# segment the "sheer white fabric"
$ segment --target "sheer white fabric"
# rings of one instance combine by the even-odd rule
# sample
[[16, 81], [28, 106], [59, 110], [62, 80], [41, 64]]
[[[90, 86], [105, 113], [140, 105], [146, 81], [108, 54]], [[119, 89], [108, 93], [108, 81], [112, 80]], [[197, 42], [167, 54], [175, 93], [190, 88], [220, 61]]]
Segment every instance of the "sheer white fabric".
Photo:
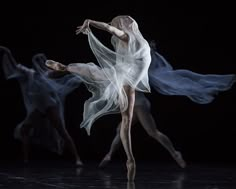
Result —
[[117, 17], [116, 22], [119, 26], [118, 28], [122, 29], [129, 37], [128, 45], [116, 37], [112, 36], [111, 43], [113, 44], [115, 51], [109, 49], [100, 42], [88, 28], [87, 33], [90, 46], [100, 66], [98, 66], [93, 63], [85, 64], [69, 64], [67, 68], [70, 72], [78, 74], [87, 86], [89, 91], [92, 93], [92, 97], [85, 102], [84, 107], [84, 119], [80, 126], [85, 128], [90, 135], [90, 129], [94, 121], [103, 115], [121, 112], [127, 109], [128, 103], [128, 99], [123, 87], [127, 85], [139, 91], [146, 92], [150, 92], [150, 88], [148, 78], [148, 69], [151, 61], [150, 48], [148, 42], [143, 37], [139, 31], [138, 26], [135, 20], [128, 16], [120, 16], [122, 17]]

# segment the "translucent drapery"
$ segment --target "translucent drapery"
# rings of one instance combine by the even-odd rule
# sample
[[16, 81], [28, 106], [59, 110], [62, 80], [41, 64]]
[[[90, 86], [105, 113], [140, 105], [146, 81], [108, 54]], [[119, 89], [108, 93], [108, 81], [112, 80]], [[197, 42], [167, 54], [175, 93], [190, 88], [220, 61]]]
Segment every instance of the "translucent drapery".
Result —
[[46, 112], [49, 107], [56, 107], [59, 111], [59, 116], [63, 126], [65, 127], [64, 116], [64, 102], [66, 95], [80, 85], [81, 81], [73, 75], [70, 74], [63, 77], [54, 78], [50, 78], [49, 75], [52, 75], [52, 71], [48, 69], [45, 65], [46, 58], [44, 54], [37, 54], [32, 58], [33, 64], [33, 68], [29, 68], [21, 64], [17, 64], [14, 58], [8, 49], [4, 48], [3, 47], [4, 51], [2, 63], [4, 73], [7, 79], [12, 79], [14, 78], [18, 80], [22, 93], [22, 95], [26, 110], [26, 116], [24, 120], [16, 126], [14, 136], [18, 139], [22, 139], [21, 132], [21, 127], [25, 124], [32, 124], [33, 126], [30, 132], [32, 142], [43, 146], [50, 150], [59, 154], [63, 152], [64, 145], [64, 141], [59, 135], [57, 131], [54, 127], [49, 121], [47, 116], [45, 116]]

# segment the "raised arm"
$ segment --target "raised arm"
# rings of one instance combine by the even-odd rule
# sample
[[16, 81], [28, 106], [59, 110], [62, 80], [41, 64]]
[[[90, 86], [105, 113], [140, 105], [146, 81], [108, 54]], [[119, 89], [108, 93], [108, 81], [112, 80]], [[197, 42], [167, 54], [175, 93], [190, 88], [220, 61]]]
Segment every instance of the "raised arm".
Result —
[[16, 70], [17, 66], [16, 67], [17, 63], [13, 56], [11, 52], [7, 47], [1, 46], [0, 47], [0, 53], [2, 51], [4, 53], [3, 56], [3, 61], [7, 61], [6, 60], [13, 65], [11, 66], [14, 67]]
[[124, 31], [119, 29], [104, 22], [95, 21], [93, 20], [87, 19], [83, 22], [85, 23], [81, 26], [78, 26], [76, 32], [77, 35], [82, 32], [82, 33], [87, 32], [85, 31], [89, 28], [89, 24], [90, 25], [94, 27], [108, 32], [117, 37], [121, 40], [127, 42], [128, 42], [128, 36]]
[[32, 69], [30, 69], [20, 64], [18, 64], [11, 52], [7, 47], [0, 46], [0, 51], [3, 51], [3, 62], [2, 64], [5, 74], [10, 77], [10, 75], [19, 76], [18, 74], [21, 73], [20, 75], [25, 74], [27, 75], [28, 74], [32, 72]]

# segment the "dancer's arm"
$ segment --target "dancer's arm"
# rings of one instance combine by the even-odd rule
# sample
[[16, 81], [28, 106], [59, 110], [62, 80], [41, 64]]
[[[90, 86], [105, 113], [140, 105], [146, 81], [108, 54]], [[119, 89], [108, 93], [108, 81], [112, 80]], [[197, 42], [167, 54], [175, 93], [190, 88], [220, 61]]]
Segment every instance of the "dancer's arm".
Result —
[[10, 64], [11, 69], [16, 70], [23, 74], [29, 74], [27, 73], [32, 72], [32, 69], [30, 69], [26, 67], [21, 64], [18, 63], [15, 59], [10, 50], [6, 47], [0, 46], [0, 51], [2, 51], [6, 54], [3, 55], [3, 62], [7, 62], [5, 63]]
[[78, 26], [76, 32], [77, 35], [82, 32], [86, 32], [84, 31], [89, 28], [89, 25], [94, 26], [94, 27], [108, 32], [113, 35], [117, 37], [121, 40], [127, 42], [128, 42], [128, 36], [124, 31], [119, 29], [104, 22], [95, 21], [95, 20], [86, 19], [84, 22], [85, 23], [81, 26]]
[[6, 48], [8, 47], [0, 46], [0, 52], [3, 51], [4, 53], [3, 57], [3, 61], [7, 61], [6, 60], [13, 65], [11, 66], [15, 68], [16, 70], [17, 68], [17, 63], [12, 54], [10, 50], [11, 49]]

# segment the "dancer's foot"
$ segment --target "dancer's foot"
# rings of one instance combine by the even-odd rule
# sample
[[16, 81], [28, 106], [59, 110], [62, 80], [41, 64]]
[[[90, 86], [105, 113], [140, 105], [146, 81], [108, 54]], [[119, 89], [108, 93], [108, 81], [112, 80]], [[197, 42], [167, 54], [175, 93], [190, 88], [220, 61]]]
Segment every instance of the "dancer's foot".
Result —
[[83, 166], [83, 162], [80, 160], [76, 160], [76, 166], [78, 167], [82, 167]]
[[135, 178], [136, 172], [136, 165], [134, 160], [127, 160], [126, 167], [127, 165], [127, 178], [129, 182], [133, 182]]
[[111, 157], [108, 155], [106, 155], [100, 163], [99, 166], [99, 168], [103, 168], [107, 166], [107, 164], [111, 161]]
[[179, 165], [181, 168], [185, 168], [186, 167], [186, 163], [182, 157], [181, 153], [178, 151], [176, 151], [174, 156], [173, 157]]
[[51, 60], [47, 60], [46, 62], [46, 66], [54, 70], [59, 71], [66, 71], [66, 66], [58, 62]]

